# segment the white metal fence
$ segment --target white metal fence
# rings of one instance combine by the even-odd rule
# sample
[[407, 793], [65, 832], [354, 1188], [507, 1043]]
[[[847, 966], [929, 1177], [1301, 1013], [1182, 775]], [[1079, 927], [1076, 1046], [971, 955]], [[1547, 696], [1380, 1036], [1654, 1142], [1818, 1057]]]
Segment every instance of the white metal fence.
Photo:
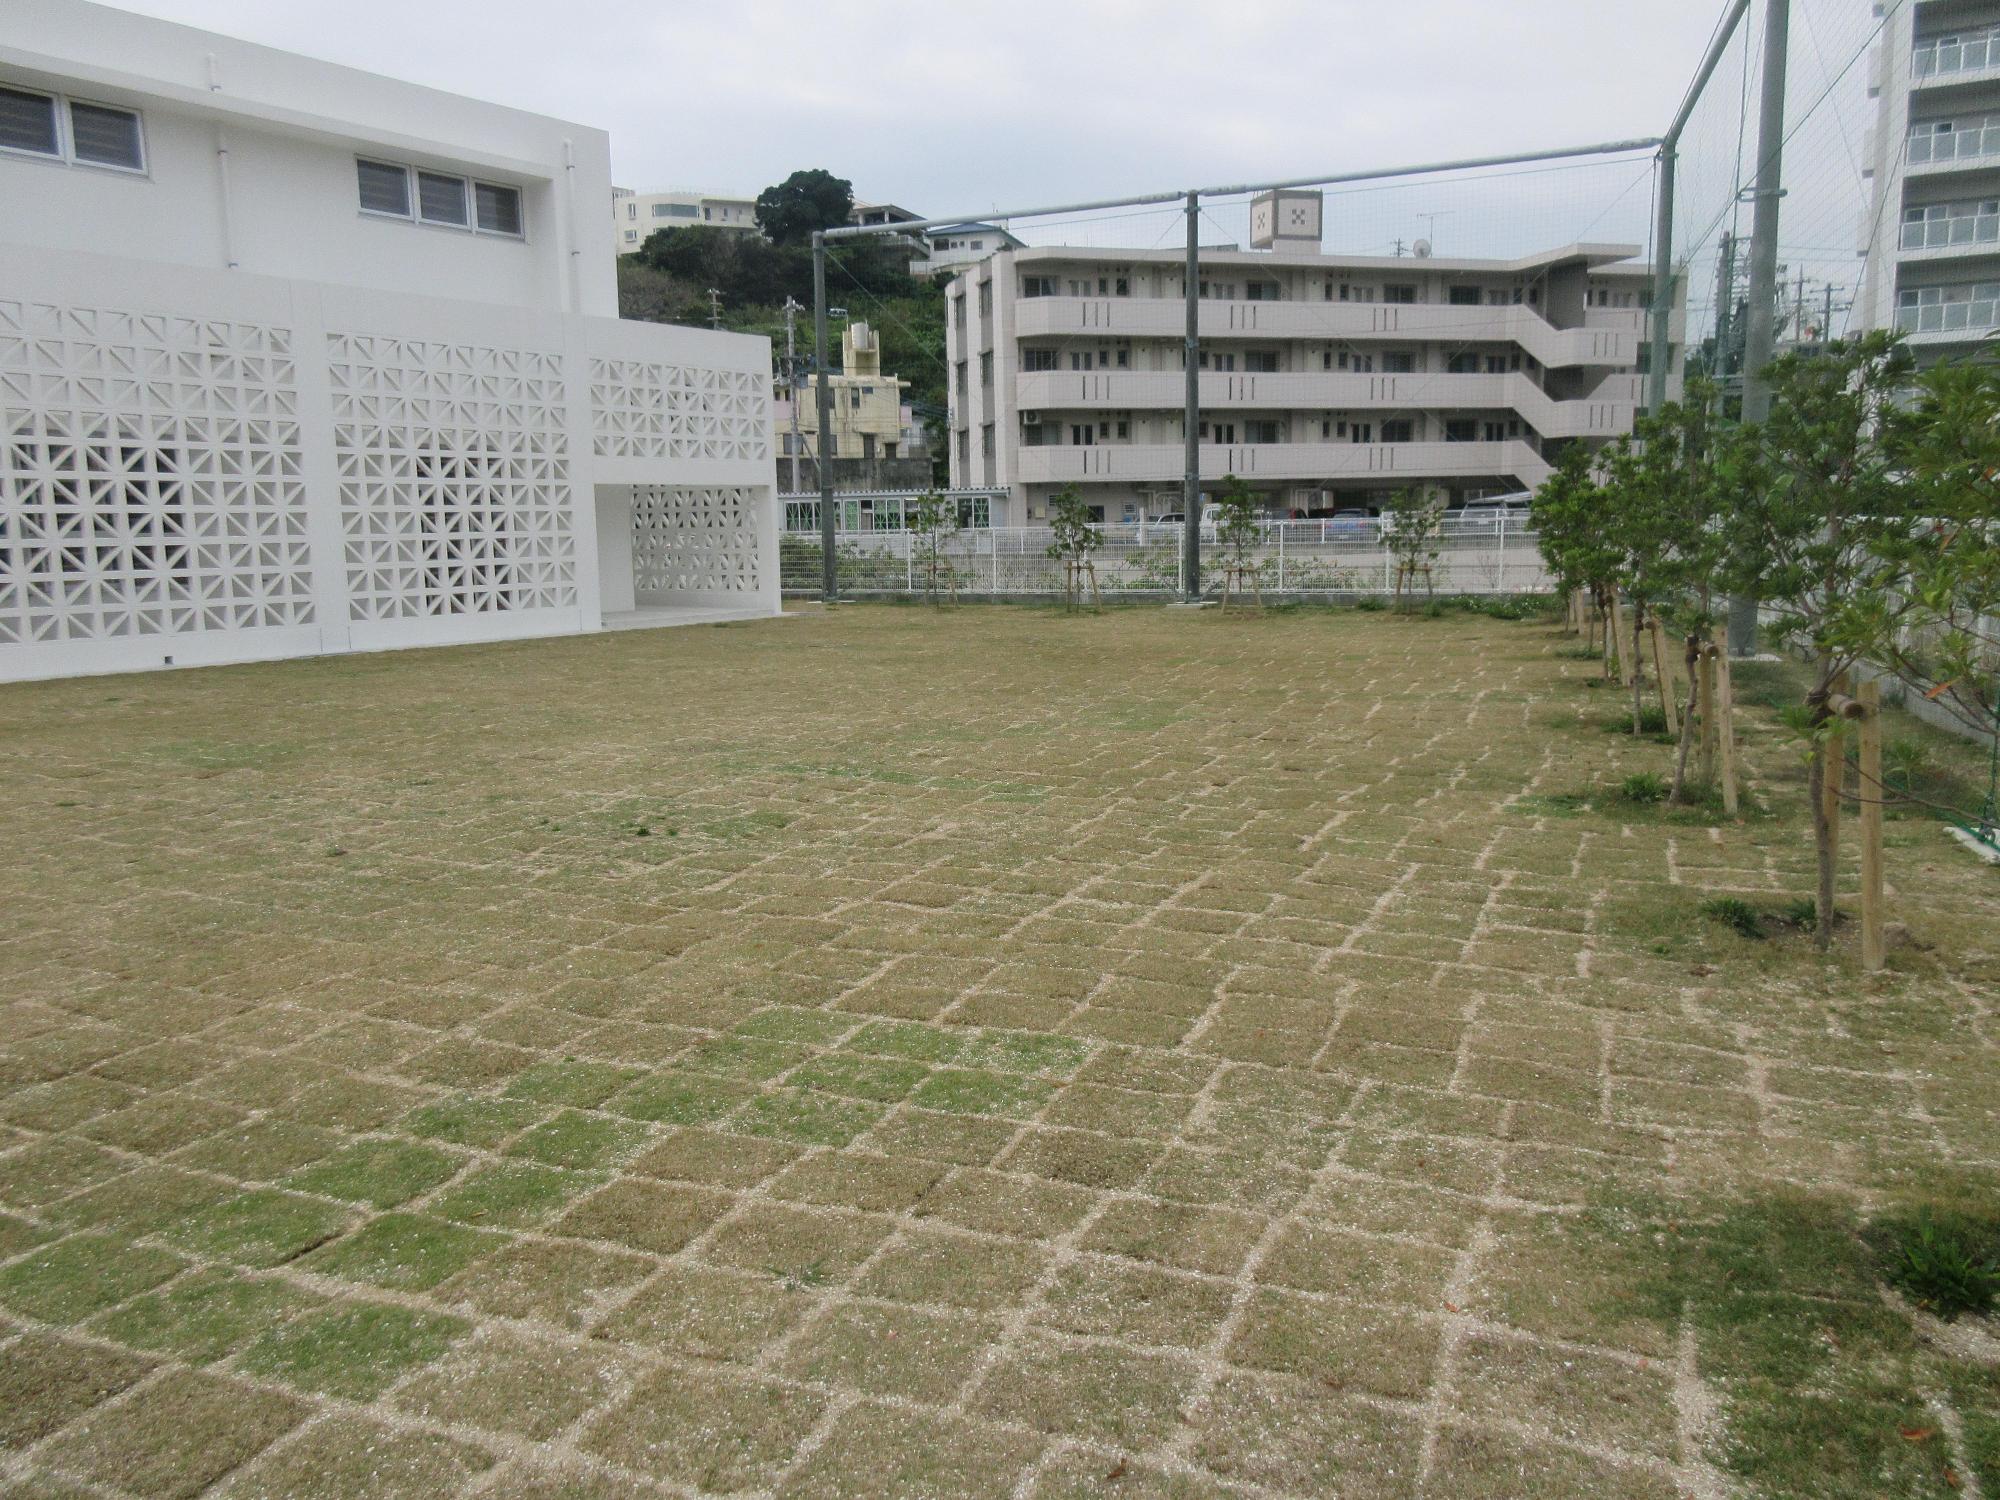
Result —
[[[1262, 588], [1272, 595], [1387, 594], [1395, 587], [1395, 563], [1375, 521], [1358, 517], [1269, 522], [1254, 555]], [[1429, 585], [1439, 595], [1533, 593], [1553, 588], [1533, 534], [1518, 515], [1496, 514], [1446, 521]], [[976, 596], [1060, 595], [1064, 586], [1064, 565], [1047, 554], [1053, 535], [1047, 526], [961, 530], [938, 543], [958, 592]], [[1172, 594], [1181, 590], [1181, 526], [1173, 523], [1126, 523], [1101, 526], [1104, 542], [1093, 558], [1099, 589], [1107, 597]], [[927, 540], [907, 532], [842, 533], [835, 543], [840, 591], [859, 596], [921, 594], [929, 576]], [[811, 533], [787, 533], [781, 538], [782, 582], [786, 595], [818, 595], [822, 578], [819, 538]], [[1224, 556], [1211, 537], [1203, 538], [1203, 583], [1210, 594], [1220, 590]]]

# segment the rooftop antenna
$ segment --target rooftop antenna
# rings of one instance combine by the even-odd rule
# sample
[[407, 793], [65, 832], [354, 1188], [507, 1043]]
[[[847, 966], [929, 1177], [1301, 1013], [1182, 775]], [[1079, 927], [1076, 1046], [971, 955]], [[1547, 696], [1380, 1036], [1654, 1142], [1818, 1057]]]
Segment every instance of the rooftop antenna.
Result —
[[1440, 217], [1449, 217], [1454, 211], [1418, 212], [1415, 217], [1426, 222], [1426, 239], [1435, 247], [1435, 220]]

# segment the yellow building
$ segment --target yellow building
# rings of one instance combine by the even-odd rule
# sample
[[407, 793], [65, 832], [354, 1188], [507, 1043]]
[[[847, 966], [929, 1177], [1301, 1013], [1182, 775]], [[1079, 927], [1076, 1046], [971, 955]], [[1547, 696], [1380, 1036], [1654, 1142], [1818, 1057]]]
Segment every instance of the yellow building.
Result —
[[[882, 373], [879, 335], [865, 322], [853, 322], [842, 333], [842, 370], [830, 375], [832, 459], [893, 459], [904, 456], [913, 443], [903, 400], [909, 381]], [[778, 393], [777, 424], [780, 454], [811, 458], [817, 454], [818, 421], [814, 381], [808, 374], [798, 392], [795, 412], [784, 391]]]

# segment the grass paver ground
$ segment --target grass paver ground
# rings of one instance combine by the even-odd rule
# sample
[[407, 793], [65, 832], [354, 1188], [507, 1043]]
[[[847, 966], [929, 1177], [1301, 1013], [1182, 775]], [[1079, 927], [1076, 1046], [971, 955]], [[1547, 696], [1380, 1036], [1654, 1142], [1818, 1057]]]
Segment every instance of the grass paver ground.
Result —
[[[1888, 823], [1891, 908], [1908, 931], [1879, 979], [1859, 974], [1852, 932], [1822, 961], [1783, 915], [1812, 882], [1802, 770], [1753, 671], [1743, 681], [1744, 817], [1626, 801], [1624, 780], [1669, 766], [1667, 746], [1616, 731], [1623, 699], [1576, 646], [1544, 623], [1298, 610], [1234, 616], [864, 607], [761, 624], [0, 687], [0, 1491], [150, 1495], [485, 1495], [1630, 1497], [2000, 1495], [2000, 1336], [1980, 1318], [1943, 1326], [1887, 1289], [1871, 1221], [1928, 1204], [1992, 1215], [2000, 1198], [2000, 885], [1916, 816]], [[1747, 902], [1767, 935], [1753, 940], [1701, 912], [1716, 895]]]

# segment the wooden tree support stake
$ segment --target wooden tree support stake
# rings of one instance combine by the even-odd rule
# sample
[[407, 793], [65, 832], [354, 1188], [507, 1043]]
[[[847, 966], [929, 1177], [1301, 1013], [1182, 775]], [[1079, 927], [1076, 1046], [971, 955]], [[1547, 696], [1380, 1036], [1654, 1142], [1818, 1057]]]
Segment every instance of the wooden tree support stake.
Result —
[[1632, 659], [1630, 633], [1626, 625], [1626, 608], [1617, 591], [1613, 589], [1610, 595], [1610, 626], [1615, 642], [1618, 676], [1621, 685], [1628, 687], [1632, 685], [1638, 665]]
[[1872, 679], [1860, 683], [1857, 695], [1863, 712], [1860, 721], [1860, 749], [1858, 798], [1861, 827], [1861, 861], [1862, 965], [1867, 972], [1879, 972], [1885, 963], [1883, 928], [1883, 801], [1882, 763], [1883, 741], [1879, 683]]
[[[1837, 869], [1839, 853], [1839, 824], [1846, 763], [1844, 734], [1837, 728], [1820, 743], [1819, 753], [1822, 761], [1821, 784], [1822, 807], [1829, 831], [1829, 853]], [[1848, 680], [1844, 672], [1834, 679], [1828, 702], [1828, 710], [1838, 722], [1859, 718], [1859, 705], [1847, 695]]]
[[1739, 794], [1737, 782], [1736, 748], [1733, 721], [1733, 680], [1727, 652], [1726, 627], [1716, 626], [1712, 654], [1716, 680], [1716, 728], [1719, 757], [1719, 769], [1725, 813], [1732, 818], [1739, 813]]
[[[1701, 780], [1712, 785], [1715, 775], [1718, 718], [1716, 704], [1717, 671], [1714, 645], [1703, 644], [1699, 665], [1699, 693], [1701, 728]], [[1691, 692], [1697, 691], [1691, 683]]]
[[1257, 565], [1244, 563], [1231, 563], [1225, 566], [1221, 606], [1222, 612], [1226, 613], [1233, 593], [1240, 592], [1246, 581], [1255, 597], [1259, 611], [1265, 608]]
[[1664, 723], [1668, 732], [1678, 739], [1681, 725], [1670, 657], [1668, 653], [1664, 629], [1656, 614], [1648, 620], [1651, 647]]

